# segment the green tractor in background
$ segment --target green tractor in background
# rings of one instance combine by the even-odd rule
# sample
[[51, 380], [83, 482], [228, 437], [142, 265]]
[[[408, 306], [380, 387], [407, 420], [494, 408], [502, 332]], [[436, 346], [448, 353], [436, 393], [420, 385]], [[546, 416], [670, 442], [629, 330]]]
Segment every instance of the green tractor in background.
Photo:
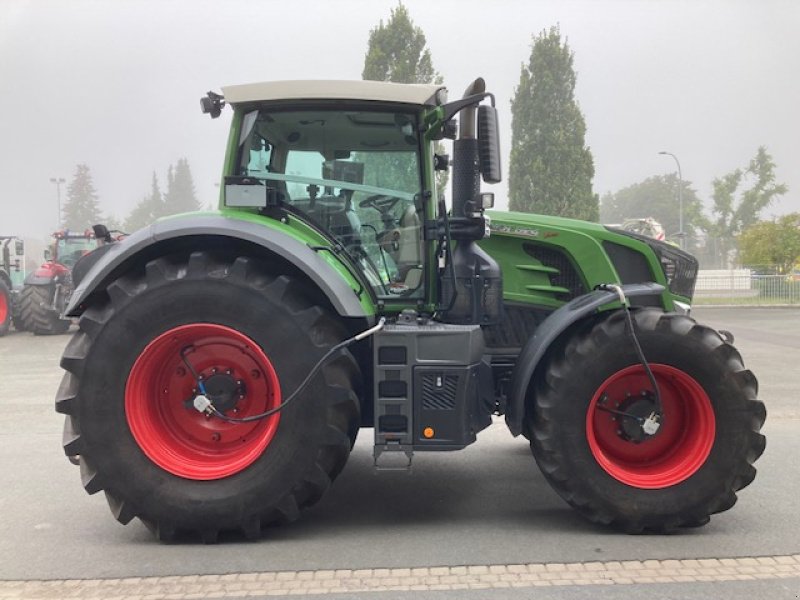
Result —
[[24, 239], [14, 236], [0, 236], [0, 337], [5, 335], [9, 332], [12, 322], [17, 330], [24, 330], [19, 311], [19, 302], [18, 297], [25, 278], [25, 258]]
[[[124, 524], [138, 516], [161, 540], [194, 535], [209, 543], [231, 529], [254, 539], [268, 523], [289, 521], [320, 499], [344, 466], [360, 428], [373, 428], [375, 467], [410, 467], [414, 452], [457, 450], [471, 444], [496, 415], [503, 415], [513, 436], [525, 435], [546, 478], [565, 500], [590, 520], [632, 532], [663, 531], [706, 523], [710, 515], [729, 509], [756, 474], [752, 464], [764, 451], [764, 405], [756, 399], [757, 382], [728, 338], [688, 317], [697, 270], [694, 257], [658, 240], [585, 222], [526, 214], [484, 212], [494, 203], [480, 183], [501, 181], [495, 100], [479, 78], [459, 100], [447, 103], [444, 87], [360, 81], [276, 82], [227, 87], [202, 99], [202, 110], [217, 118], [226, 105], [233, 108], [218, 211], [170, 217], [83, 257], [72, 272], [76, 287], [65, 313], [81, 321], [60, 362], [66, 372], [56, 398], [56, 410], [65, 414], [64, 451], [80, 467], [82, 484], [89, 493], [104, 491], [115, 517]], [[434, 174], [452, 167], [452, 203], [449, 213]], [[434, 141], [453, 138], [453, 160], [434, 154]]]

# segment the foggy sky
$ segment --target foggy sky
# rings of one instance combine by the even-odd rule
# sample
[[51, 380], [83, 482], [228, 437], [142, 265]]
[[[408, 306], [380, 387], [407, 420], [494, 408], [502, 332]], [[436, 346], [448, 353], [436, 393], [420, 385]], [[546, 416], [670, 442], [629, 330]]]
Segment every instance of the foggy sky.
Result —
[[[224, 85], [274, 79], [360, 79], [370, 28], [388, 17], [397, 0], [197, 1], [89, 1], [3, 0], [0, 4], [0, 234], [47, 235], [56, 225], [56, 191], [50, 177], [71, 179], [79, 162], [90, 165], [103, 210], [122, 219], [149, 190], [153, 170], [164, 185], [168, 166], [184, 156], [190, 161], [199, 200], [216, 203], [229, 114], [215, 121], [200, 113], [198, 99]], [[800, 172], [797, 149], [800, 138], [800, 4], [792, 1], [665, 1], [607, 0], [565, 1], [404, 0], [415, 23], [425, 31], [435, 68], [443, 75], [453, 100], [479, 75], [496, 95], [501, 116], [505, 170], [510, 142], [510, 102], [534, 34], [557, 23], [575, 54], [578, 100], [587, 122], [587, 140], [595, 159], [594, 191], [602, 194], [676, 169], [673, 159], [656, 154], [663, 149], [678, 155], [683, 173], [706, 202], [710, 202], [711, 180], [747, 163], [764, 144], [776, 161], [778, 181], [788, 183], [789, 193], [763, 216], [800, 210]], [[493, 186], [500, 208], [506, 208], [507, 183]]]

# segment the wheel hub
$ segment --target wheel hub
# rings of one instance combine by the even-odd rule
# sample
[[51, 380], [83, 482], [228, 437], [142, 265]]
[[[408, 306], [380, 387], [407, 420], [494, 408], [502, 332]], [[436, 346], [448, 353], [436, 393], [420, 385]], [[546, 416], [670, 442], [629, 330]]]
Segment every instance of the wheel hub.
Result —
[[218, 411], [224, 413], [234, 409], [240, 400], [244, 399], [246, 391], [243, 381], [235, 379], [231, 372], [214, 373], [207, 378], [204, 382], [207, 397]]
[[619, 411], [626, 414], [620, 418], [620, 437], [628, 441], [636, 443], [640, 443], [652, 437], [657, 434], [648, 434], [644, 429], [643, 424], [645, 420], [656, 411], [656, 404], [654, 395], [648, 391], [642, 391], [640, 395], [635, 397], [630, 397], [620, 404]]

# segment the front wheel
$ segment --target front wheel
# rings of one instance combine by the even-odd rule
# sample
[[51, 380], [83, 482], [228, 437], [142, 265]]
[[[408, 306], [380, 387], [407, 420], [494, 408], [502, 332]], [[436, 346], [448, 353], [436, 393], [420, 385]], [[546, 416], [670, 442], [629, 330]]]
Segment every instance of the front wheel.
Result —
[[301, 509], [319, 500], [346, 462], [359, 424], [358, 369], [352, 356], [345, 352], [322, 369], [294, 402], [272, 416], [244, 423], [227, 422], [194, 409], [193, 400], [199, 393], [199, 380], [219, 411], [233, 418], [247, 418], [273, 409], [299, 386], [310, 370], [331, 346], [347, 337], [331, 313], [315, 303], [309, 289], [291, 277], [270, 275], [247, 257], [226, 259], [197, 251], [187, 257], [160, 258], [149, 263], [143, 273], [125, 276], [108, 287], [108, 301], [88, 308], [79, 321], [80, 329], [66, 348], [61, 365], [67, 370], [57, 398], [56, 410], [67, 414], [63, 446], [68, 456], [79, 457], [82, 483], [90, 494], [104, 489], [115, 517], [125, 524], [137, 516], [163, 540], [185, 532], [214, 542], [221, 531], [237, 530], [255, 538], [266, 523], [293, 520]]
[[56, 291], [54, 285], [40, 285], [26, 284], [21, 292], [19, 314], [21, 329], [32, 331], [36, 335], [52, 335], [63, 334], [68, 330], [71, 323], [71, 319], [62, 319], [57, 309], [53, 308]]
[[685, 316], [648, 309], [633, 310], [636, 332], [659, 388], [661, 399], [661, 423], [655, 434], [646, 434], [640, 425], [655, 407], [650, 381], [631, 344], [623, 312], [619, 311], [588, 324], [553, 349], [529, 399], [528, 422], [533, 454], [550, 484], [567, 502], [592, 521], [616, 526], [631, 532], [663, 531], [706, 523], [710, 515], [730, 508], [737, 501], [735, 492], [749, 484], [756, 474], [752, 464], [764, 451], [765, 439], [759, 432], [765, 418], [765, 406], [756, 400], [757, 380], [745, 367], [738, 352], [714, 331]]

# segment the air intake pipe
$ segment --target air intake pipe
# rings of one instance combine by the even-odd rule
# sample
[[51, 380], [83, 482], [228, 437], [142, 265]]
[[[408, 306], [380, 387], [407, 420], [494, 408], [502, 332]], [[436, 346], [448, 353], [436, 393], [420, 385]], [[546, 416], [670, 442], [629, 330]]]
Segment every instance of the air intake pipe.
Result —
[[[454, 156], [452, 189], [453, 193], [452, 208], [452, 216], [457, 218], [471, 216], [470, 206], [474, 206], [480, 193], [480, 175], [479, 144], [476, 133], [476, 105], [470, 105], [461, 110], [459, 122], [460, 137], [454, 141], [453, 152]], [[464, 94], [464, 98], [485, 93], [485, 81], [481, 77], [468, 86]]]
[[[503, 312], [501, 270], [497, 262], [474, 242], [483, 238], [486, 228], [480, 202], [481, 168], [479, 141], [476, 134], [476, 103], [461, 109], [459, 126], [460, 134], [454, 145], [451, 223], [452, 236], [456, 243], [452, 256], [452, 268], [445, 271], [441, 281], [441, 296], [448, 308], [443, 315], [443, 320], [450, 323], [465, 324], [491, 325], [499, 322]], [[479, 77], [465, 90], [465, 98], [485, 93], [485, 81]]]

